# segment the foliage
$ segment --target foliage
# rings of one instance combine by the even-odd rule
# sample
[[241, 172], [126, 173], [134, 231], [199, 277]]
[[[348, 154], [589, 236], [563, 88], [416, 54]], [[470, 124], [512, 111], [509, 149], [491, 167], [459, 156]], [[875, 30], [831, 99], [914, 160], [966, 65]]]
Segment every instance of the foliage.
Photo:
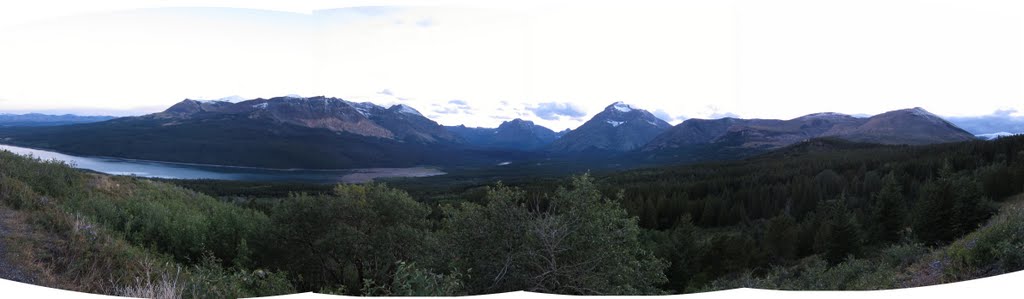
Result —
[[814, 237], [814, 247], [816, 251], [822, 253], [823, 257], [830, 265], [834, 265], [846, 259], [848, 256], [858, 254], [860, 250], [861, 243], [861, 239], [859, 226], [852, 214], [847, 208], [845, 203], [846, 199], [841, 197], [841, 199], [829, 201], [824, 204], [820, 205], [817, 215], [822, 218], [819, 221], [820, 225]]
[[458, 296], [465, 295], [464, 291], [464, 287], [458, 272], [450, 275], [438, 274], [420, 268], [414, 263], [399, 262], [393, 282], [390, 286], [386, 286], [374, 284], [372, 280], [368, 280], [364, 281], [363, 294], [377, 296], [415, 296], [419, 297], [430, 296]]
[[629, 216], [612, 200], [601, 195], [589, 175], [573, 178], [571, 188], [560, 188], [544, 202], [528, 201], [522, 191], [500, 185], [489, 192], [487, 206], [468, 204], [462, 209], [449, 209], [449, 217], [445, 224], [447, 244], [473, 244], [451, 247], [456, 269], [467, 269], [469, 293], [511, 291], [521, 289], [532, 291], [566, 294], [652, 294], [661, 292], [655, 287], [665, 281], [662, 271], [666, 265], [649, 251], [642, 247], [639, 239], [640, 231], [635, 218]]
[[700, 276], [702, 266], [701, 261], [702, 257], [709, 255], [709, 243], [706, 237], [701, 235], [698, 229], [687, 216], [677, 222], [676, 226], [669, 230], [661, 231], [647, 231], [647, 237], [653, 248], [656, 256], [666, 261], [672, 261], [665, 271], [667, 281], [662, 288], [679, 293], [685, 292], [695, 284], [704, 282], [707, 278]]
[[379, 283], [390, 284], [397, 269], [397, 262], [402, 261], [418, 260], [423, 257], [430, 237], [426, 217], [429, 211], [426, 207], [410, 198], [405, 192], [376, 184], [364, 185], [338, 185], [332, 195], [317, 195], [295, 194], [279, 205], [271, 216], [269, 237], [266, 242], [269, 249], [268, 254], [274, 257], [270, 264], [295, 276], [300, 290], [318, 290], [326, 286], [346, 285], [348, 290], [359, 290], [362, 282], [368, 279]]
[[1019, 200], [1007, 204], [999, 214], [983, 227], [950, 245], [944, 254], [950, 261], [944, 272], [949, 281], [954, 281], [995, 275], [1017, 271], [1024, 269], [1024, 201]]
[[882, 242], [895, 242], [900, 240], [903, 229], [906, 216], [906, 202], [902, 192], [902, 186], [892, 171], [883, 180], [881, 188], [878, 192], [872, 194], [869, 206], [870, 210], [869, 226], [871, 236], [874, 240]]
[[[73, 289], [116, 294], [118, 288], [144, 291], [168, 285], [185, 297], [257, 296], [303, 291], [372, 295], [464, 295], [523, 290], [568, 294], [652, 294], [706, 290], [744, 286], [789, 289], [878, 289], [962, 280], [1024, 269], [1022, 214], [1016, 201], [1005, 201], [1003, 196], [1024, 191], [1024, 136], [996, 140], [914, 147], [857, 145], [824, 141], [806, 143], [743, 161], [667, 167], [601, 175], [566, 178], [530, 177], [528, 168], [520, 168], [511, 184], [484, 185], [500, 174], [464, 172], [462, 176], [395, 181], [401, 189], [378, 184], [325, 186], [321, 185], [170, 181], [222, 197], [216, 198], [158, 181], [83, 173], [61, 163], [38, 161], [0, 152], [0, 202], [29, 216], [32, 225], [57, 237], [46, 240], [47, 254], [40, 255]], [[136, 261], [155, 260], [149, 272]], [[995, 200], [1004, 209], [993, 219]]]
[[797, 255], [797, 240], [799, 236], [799, 228], [796, 223], [795, 219], [786, 214], [782, 214], [771, 219], [766, 226], [764, 239], [765, 247], [771, 257], [773, 262], [778, 263], [791, 260]]
[[[55, 287], [97, 293], [180, 298], [223, 298], [219, 295], [259, 296], [285, 294], [294, 290], [282, 274], [260, 270], [261, 280], [252, 280], [244, 273], [253, 273], [238, 267], [223, 268], [216, 254], [228, 258], [241, 258], [247, 239], [253, 237], [254, 228], [260, 225], [259, 214], [186, 190], [169, 185], [131, 178], [116, 178], [77, 171], [65, 164], [21, 157], [5, 152], [0, 152], [0, 203], [21, 211], [42, 236], [30, 240], [34, 252], [60, 280]], [[205, 252], [210, 262], [192, 261], [189, 252]]]
[[913, 229], [919, 240], [928, 244], [943, 244], [972, 231], [996, 210], [988, 203], [988, 199], [982, 197], [980, 189], [975, 179], [954, 174], [950, 163], [945, 163], [937, 179], [927, 181], [921, 189], [920, 197], [914, 211], [914, 218]]

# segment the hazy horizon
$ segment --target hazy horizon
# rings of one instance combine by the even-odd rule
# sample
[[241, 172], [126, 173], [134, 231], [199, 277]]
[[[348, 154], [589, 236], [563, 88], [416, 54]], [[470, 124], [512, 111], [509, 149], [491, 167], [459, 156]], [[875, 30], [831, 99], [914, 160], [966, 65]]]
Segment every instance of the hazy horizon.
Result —
[[918, 106], [945, 117], [998, 115], [1001, 111], [1018, 118], [1024, 108], [1021, 9], [1015, 2], [965, 2], [867, 1], [852, 5], [831, 1], [783, 1], [766, 4], [752, 1], [671, 3], [651, 1], [636, 5], [566, 2], [492, 5], [390, 6], [335, 8], [322, 4], [243, 6], [236, 8], [175, 8], [172, 1], [131, 6], [116, 4], [82, 12], [52, 12], [43, 8], [0, 25], [0, 38], [15, 46], [0, 49], [0, 81], [8, 83], [0, 93], [0, 112], [129, 116], [158, 112], [186, 98], [214, 99], [235, 95], [250, 98], [290, 95], [325, 96], [381, 105], [407, 104], [442, 124], [493, 127], [508, 119], [523, 118], [554, 129], [575, 128], [614, 101], [623, 101], [676, 125], [685, 118], [737, 117], [787, 119], [818, 112], [868, 115]]

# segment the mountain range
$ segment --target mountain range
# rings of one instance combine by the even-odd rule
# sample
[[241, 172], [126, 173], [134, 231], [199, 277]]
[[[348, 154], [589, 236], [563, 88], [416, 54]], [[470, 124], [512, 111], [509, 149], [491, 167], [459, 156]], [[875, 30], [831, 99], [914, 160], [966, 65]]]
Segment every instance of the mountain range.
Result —
[[643, 151], [653, 151], [677, 148], [700, 144], [719, 144], [724, 147], [739, 147], [757, 149], [775, 149], [813, 138], [832, 137], [858, 142], [885, 144], [909, 144], [914, 145], [965, 141], [975, 139], [972, 134], [921, 108], [914, 108], [888, 112], [867, 118], [860, 118], [838, 113], [816, 113], [788, 120], [723, 118], [710, 120], [700, 119], [689, 119], [663, 133], [644, 146]]
[[175, 162], [282, 168], [319, 168], [401, 167], [418, 165], [467, 166], [494, 165], [511, 161], [591, 158], [614, 165], [634, 165], [648, 163], [677, 163], [739, 158], [783, 147], [810, 139], [827, 137], [856, 142], [913, 145], [964, 141], [975, 139], [974, 135], [920, 108], [891, 111], [870, 117], [856, 117], [835, 113], [818, 113], [787, 120], [723, 118], [719, 119], [690, 119], [673, 126], [646, 111], [622, 102], [613, 103], [576, 129], [556, 132], [527, 120], [517, 119], [506, 121], [496, 128], [474, 128], [463, 126], [442, 126], [407, 105], [384, 107], [369, 103], [350, 102], [339, 98], [286, 96], [267, 99], [205, 101], [186, 99], [159, 113], [90, 123], [51, 127], [0, 128], [0, 143], [50, 149], [78, 155], [107, 156]]
[[990, 115], [983, 116], [963, 117], [949, 117], [948, 120], [959, 127], [974, 134], [979, 137], [986, 139], [991, 139], [997, 137], [1024, 133], [1024, 116], [1014, 116], [1010, 115], [1009, 111], [998, 111]]
[[466, 144], [483, 148], [523, 150], [530, 151], [543, 149], [569, 132], [570, 130], [557, 132], [529, 121], [517, 118], [502, 123], [496, 128], [467, 127], [463, 125], [445, 127], [451, 132], [462, 139]]
[[27, 114], [0, 114], [0, 127], [40, 126], [50, 126], [85, 123], [104, 121], [116, 118], [112, 116], [82, 116], [69, 114], [57, 115], [52, 115], [36, 113], [31, 113]]

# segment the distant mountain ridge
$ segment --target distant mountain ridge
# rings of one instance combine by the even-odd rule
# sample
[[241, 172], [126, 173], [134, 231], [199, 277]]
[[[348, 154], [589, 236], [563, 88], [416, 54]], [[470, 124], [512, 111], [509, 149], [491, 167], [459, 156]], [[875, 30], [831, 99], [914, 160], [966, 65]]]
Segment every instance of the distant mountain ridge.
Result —
[[648, 152], [668, 150], [700, 144], [713, 144], [721, 147], [744, 148], [759, 150], [767, 150], [779, 148], [809, 139], [825, 137], [833, 137], [855, 142], [886, 144], [908, 144], [913, 145], [965, 141], [976, 139], [972, 134], [921, 108], [913, 108], [887, 112], [867, 118], [860, 118], [838, 113], [816, 113], [788, 120], [749, 119], [725, 118], [712, 120], [692, 119], [685, 121], [655, 138], [641, 150]]
[[1001, 136], [1024, 133], [1024, 116], [1014, 116], [1010, 115], [1009, 111], [999, 111], [991, 115], [967, 117], [948, 117], [947, 120], [961, 128], [972, 133], [981, 138], [990, 139], [997, 136]]
[[4, 114], [0, 113], [0, 127], [33, 126], [52, 126], [96, 122], [109, 120], [116, 117], [111, 116], [83, 116], [71, 114], [54, 115], [37, 113], [19, 114]]
[[518, 150], [537, 150], [547, 146], [566, 133], [567, 131], [559, 132], [555, 132], [550, 129], [536, 124], [530, 121], [517, 118], [510, 121], [506, 121], [502, 123], [496, 128], [470, 128], [463, 125], [446, 127], [449, 131], [465, 140], [468, 144], [485, 148], [511, 149]]
[[869, 117], [860, 117], [828, 112], [811, 114], [788, 120], [727, 118], [715, 119], [690, 119], [673, 126], [649, 112], [622, 102], [613, 103], [576, 129], [557, 132], [523, 119], [506, 121], [496, 128], [472, 128], [464, 126], [442, 126], [407, 105], [382, 106], [322, 96], [312, 97], [286, 96], [264, 99], [183, 100], [161, 112], [135, 117], [125, 117], [99, 122], [56, 127], [0, 128], [0, 142], [60, 151], [72, 154], [133, 158], [162, 161], [279, 168], [336, 168], [401, 167], [423, 165], [495, 165], [533, 159], [536, 165], [570, 165], [590, 167], [624, 167], [736, 159], [751, 156], [812, 139], [835, 138], [851, 142], [885, 144], [927, 144], [972, 140], [976, 137], [945, 120], [920, 108], [896, 110]]

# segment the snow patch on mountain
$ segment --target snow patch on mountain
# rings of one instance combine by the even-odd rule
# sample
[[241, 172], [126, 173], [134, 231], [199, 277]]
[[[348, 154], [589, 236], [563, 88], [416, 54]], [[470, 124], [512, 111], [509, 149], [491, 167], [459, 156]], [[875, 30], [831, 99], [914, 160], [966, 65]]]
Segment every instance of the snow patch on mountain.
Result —
[[612, 108], [624, 113], [632, 111], [633, 109], [631, 106], [621, 101], [617, 102], [615, 102], [612, 106]]
[[991, 140], [996, 139], [1001, 137], [1012, 136], [1016, 135], [1020, 133], [998, 132], [994, 133], [978, 134], [975, 136], [986, 140]]
[[606, 122], [610, 124], [614, 127], [617, 127], [625, 122], [619, 121], [615, 121], [609, 120]]
[[804, 116], [801, 118], [808, 119], [838, 119], [843, 118], [850, 117], [849, 115], [840, 113], [832, 112], [823, 112], [821, 113], [815, 113]]
[[410, 114], [419, 116], [423, 116], [420, 112], [413, 108], [407, 105], [403, 104], [399, 104], [392, 107], [398, 107], [400, 113]]
[[908, 110], [911, 115], [923, 118], [933, 123], [938, 124], [947, 124], [948, 122], [944, 119], [920, 107], [916, 107]]
[[936, 115], [931, 113], [924, 109], [920, 107], [914, 107], [916, 108], [909, 109], [909, 111], [912, 115], [924, 117], [929, 118], [940, 118]]
[[380, 107], [370, 102], [354, 103], [356, 102], [349, 102], [345, 101], [359, 113], [365, 117], [369, 118], [373, 115], [372, 111]]
[[236, 103], [248, 100], [248, 99], [242, 97], [237, 95], [233, 95], [233, 96], [224, 97], [219, 99], [213, 100], [215, 101], [228, 102], [232, 103]]

